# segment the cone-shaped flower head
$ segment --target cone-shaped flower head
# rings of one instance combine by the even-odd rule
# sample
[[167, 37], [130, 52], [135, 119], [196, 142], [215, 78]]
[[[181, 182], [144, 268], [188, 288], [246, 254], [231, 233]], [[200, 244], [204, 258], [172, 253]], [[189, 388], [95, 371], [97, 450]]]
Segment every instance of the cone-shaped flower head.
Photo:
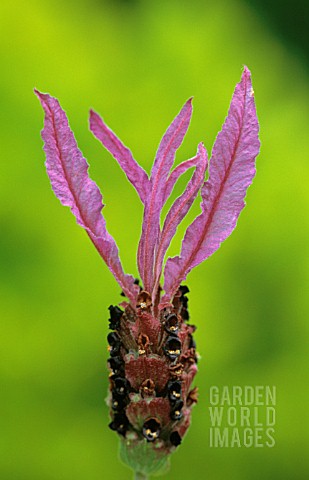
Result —
[[[191, 410], [197, 399], [197, 388], [191, 386], [197, 370], [198, 356], [193, 336], [196, 327], [188, 323], [188, 288], [182, 284], [191, 270], [214, 253], [235, 228], [239, 214], [243, 208], [247, 189], [255, 174], [255, 159], [259, 151], [258, 128], [250, 72], [245, 66], [240, 83], [236, 86], [227, 117], [213, 147], [208, 178], [205, 182], [208, 159], [205, 147], [200, 142], [195, 156], [173, 168], [176, 153], [188, 129], [192, 113], [192, 99], [188, 100], [167, 130], [160, 143], [150, 176], [139, 166], [130, 152], [95, 112], [90, 111], [90, 128], [92, 132], [117, 161], [136, 190], [144, 206], [144, 214], [137, 254], [137, 263], [141, 282], [124, 273], [115, 241], [108, 232], [102, 212], [102, 196], [97, 185], [89, 178], [87, 162], [78, 147], [65, 113], [55, 98], [35, 91], [45, 111], [45, 123], [42, 135], [46, 157], [46, 166], [53, 190], [63, 205], [69, 206], [77, 221], [85, 230], [128, 299], [117, 306], [110, 306], [109, 333], [107, 339], [109, 346], [110, 389], [108, 397], [111, 419], [110, 428], [118, 433], [122, 442], [122, 458], [135, 470], [145, 474], [156, 472], [165, 465], [168, 456], [181, 442], [190, 424]], [[201, 213], [186, 230], [179, 257], [168, 258], [164, 269], [165, 255], [178, 226], [186, 215], [199, 192], [202, 196]], [[193, 174], [184, 191], [171, 206], [161, 228], [160, 224], [162, 208], [169, 197], [177, 180], [188, 168], [194, 168]], [[165, 282], [161, 287], [162, 274]]]

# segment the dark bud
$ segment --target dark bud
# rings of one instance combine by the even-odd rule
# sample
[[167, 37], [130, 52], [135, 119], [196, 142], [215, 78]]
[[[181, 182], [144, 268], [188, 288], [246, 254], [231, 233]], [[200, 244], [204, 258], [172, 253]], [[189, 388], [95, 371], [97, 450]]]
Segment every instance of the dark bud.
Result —
[[178, 358], [180, 356], [181, 352], [181, 343], [179, 339], [177, 337], [169, 336], [165, 344], [164, 349], [165, 353], [169, 358], [170, 360], [174, 360]]
[[128, 419], [124, 413], [116, 413], [113, 420], [109, 425], [109, 429], [110, 428], [115, 431], [122, 435], [125, 435], [129, 425], [129, 423]]
[[188, 305], [188, 301], [189, 301], [188, 297], [184, 296], [181, 296], [180, 299], [182, 303], [183, 307], [187, 309]]
[[111, 407], [114, 411], [119, 412], [123, 410], [127, 405], [129, 401], [127, 397], [122, 397], [113, 394], [111, 403]]
[[121, 343], [119, 343], [119, 344], [113, 347], [110, 347], [109, 354], [110, 352], [111, 357], [115, 357], [120, 355]]
[[116, 356], [114, 357], [110, 357], [108, 360], [109, 365], [115, 374], [119, 374], [123, 372], [124, 366], [123, 361], [120, 356]]
[[118, 396], [122, 397], [126, 396], [129, 392], [130, 388], [130, 384], [128, 380], [124, 378], [120, 377], [117, 377], [113, 379], [113, 393], [114, 393]]
[[187, 286], [183, 285], [182, 284], [179, 288], [179, 289], [181, 293], [181, 295], [185, 295], [185, 294], [190, 292], [189, 288]]
[[196, 343], [192, 335], [190, 335], [189, 349], [192, 349], [190, 348], [196, 349]]
[[119, 343], [120, 343], [120, 339], [117, 333], [115, 332], [110, 332], [107, 337], [108, 344], [113, 347]]
[[119, 337], [116, 332], [110, 332], [107, 337], [107, 340], [110, 346], [110, 349], [109, 349], [111, 357], [119, 356], [121, 347], [121, 342]]
[[181, 315], [184, 321], [190, 320], [189, 319], [189, 313], [187, 309], [186, 308], [182, 308], [181, 313]]
[[159, 421], [155, 418], [150, 418], [144, 423], [142, 433], [143, 431], [143, 435], [147, 440], [148, 442], [152, 442], [158, 438], [161, 430], [161, 427]]
[[170, 314], [165, 321], [164, 326], [165, 330], [172, 335], [177, 335], [179, 329], [179, 325], [177, 316], [174, 314]]
[[176, 431], [175, 431], [171, 433], [170, 437], [170, 441], [172, 445], [176, 447], [181, 444], [182, 440], [178, 432]]
[[171, 412], [171, 419], [174, 420], [180, 420], [182, 417], [182, 410], [181, 412], [184, 403], [183, 402], [182, 400], [178, 400], [173, 407], [173, 408]]
[[113, 330], [117, 330], [119, 328], [120, 324], [120, 320], [124, 312], [117, 306], [112, 306], [112, 304], [109, 308], [110, 314], [109, 324], [109, 328]]
[[109, 309], [111, 318], [113, 320], [119, 320], [122, 316], [124, 312], [117, 306], [110, 305]]
[[181, 382], [176, 380], [174, 381], [170, 381], [168, 384], [168, 396], [169, 400], [173, 403], [179, 401], [181, 397]]

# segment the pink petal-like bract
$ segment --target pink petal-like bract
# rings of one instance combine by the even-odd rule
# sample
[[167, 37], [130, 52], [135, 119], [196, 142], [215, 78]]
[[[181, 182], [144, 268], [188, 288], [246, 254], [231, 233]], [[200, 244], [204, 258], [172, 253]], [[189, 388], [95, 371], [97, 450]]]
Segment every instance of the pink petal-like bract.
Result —
[[192, 113], [192, 99], [189, 99], [167, 130], [162, 139], [157, 152], [151, 174], [151, 189], [145, 203], [145, 206], [141, 237], [138, 249], [138, 266], [145, 290], [150, 292], [153, 287], [153, 279], [154, 257], [160, 231], [160, 215], [164, 202], [166, 181], [174, 162], [176, 152], [181, 144], [189, 126]]
[[88, 165], [86, 161], [78, 147], [72, 131], [69, 126], [65, 112], [61, 108], [58, 101], [47, 94], [43, 94], [35, 90], [45, 112], [45, 122], [42, 134], [46, 156], [46, 166], [53, 190], [56, 195], [63, 205], [70, 207], [78, 222], [86, 231], [93, 243], [127, 296], [134, 301], [136, 294], [136, 288], [133, 277], [124, 274], [118, 255], [118, 249], [114, 240], [107, 231], [105, 221], [101, 213], [103, 207], [102, 196], [98, 187], [88, 176]]
[[134, 159], [131, 152], [108, 127], [97, 113], [92, 110], [90, 112], [90, 129], [95, 136], [112, 155], [117, 161], [131, 183], [135, 188], [139, 195], [142, 202], [144, 203], [148, 195], [150, 187], [148, 176], [142, 168]]
[[235, 227], [240, 213], [245, 205], [244, 200], [248, 186], [250, 185], [255, 174], [255, 158], [259, 152], [258, 125], [254, 101], [254, 97], [249, 70], [245, 67], [241, 81], [236, 87], [227, 117], [221, 131], [218, 135], [213, 149], [209, 171], [209, 178], [202, 188], [202, 212], [188, 228], [183, 241], [180, 257], [168, 258], [164, 273], [165, 281], [164, 287], [165, 293], [162, 301], [168, 301], [174, 294], [191, 269], [206, 259], [216, 251], [220, 245], [231, 233]]
[[176, 232], [178, 226], [189, 210], [201, 187], [205, 179], [205, 174], [208, 162], [207, 156], [207, 152], [203, 144], [201, 143], [198, 148], [198, 152], [196, 156], [196, 169], [183, 194], [179, 197], [176, 200], [170, 209], [166, 217], [160, 238], [156, 255], [155, 268], [156, 282], [153, 294], [156, 295], [157, 288], [159, 284], [164, 256], [171, 241]]

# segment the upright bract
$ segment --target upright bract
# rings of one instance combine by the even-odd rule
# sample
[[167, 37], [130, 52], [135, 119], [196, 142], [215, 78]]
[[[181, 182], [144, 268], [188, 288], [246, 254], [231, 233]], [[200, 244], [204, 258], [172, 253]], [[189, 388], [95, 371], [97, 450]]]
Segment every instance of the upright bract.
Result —
[[198, 151], [196, 158], [196, 169], [184, 192], [173, 204], [169, 211], [165, 220], [158, 244], [154, 272], [155, 277], [154, 292], [155, 295], [159, 284], [161, 275], [164, 256], [175, 233], [178, 226], [187, 213], [196, 197], [204, 180], [207, 167], [207, 153], [203, 144], [199, 144]]
[[78, 223], [84, 228], [121, 287], [129, 298], [133, 301], [136, 295], [136, 290], [133, 277], [124, 274], [118, 255], [118, 249], [114, 240], [107, 231], [105, 221], [101, 213], [103, 207], [102, 196], [98, 187], [88, 176], [88, 165], [77, 146], [73, 133], [69, 127], [67, 118], [58, 101], [46, 94], [42, 94], [35, 91], [40, 100], [45, 112], [45, 126], [42, 132], [42, 137], [45, 143], [44, 149], [46, 154], [46, 166], [53, 190], [63, 205], [69, 206]]
[[248, 186], [252, 183], [255, 172], [255, 159], [259, 151], [258, 128], [252, 87], [249, 70], [245, 68], [241, 81], [236, 87], [232, 100], [229, 112], [222, 130], [218, 135], [212, 153], [208, 181], [202, 186], [202, 213], [188, 228], [183, 243], [180, 257], [167, 260], [164, 288], [166, 293], [164, 300], [170, 300], [177, 290], [179, 285], [186, 277], [192, 268], [206, 259], [216, 251], [220, 245], [230, 234], [235, 227], [239, 215], [245, 204], [244, 200]]
[[156, 249], [160, 235], [160, 215], [164, 204], [165, 196], [165, 188], [168, 176], [175, 159], [175, 155], [177, 150], [181, 144], [189, 126], [192, 113], [192, 102], [190, 98], [184, 106], [179, 114], [174, 120], [166, 132], [162, 139], [158, 149], [152, 170], [150, 179], [151, 187], [147, 198], [145, 202], [144, 218], [142, 228], [142, 233], [138, 249], [138, 266], [145, 290], [152, 291], [154, 280], [154, 258]]
[[[54, 192], [63, 204], [70, 207], [78, 222], [85, 230], [116, 279], [128, 301], [121, 302], [121, 306], [110, 306], [110, 331], [108, 338], [110, 356], [108, 363], [111, 371], [108, 401], [111, 417], [110, 428], [116, 431], [122, 440], [121, 456], [134, 470], [144, 475], [157, 472], [166, 465], [169, 455], [181, 442], [190, 424], [192, 406], [197, 402], [197, 388], [192, 388], [192, 382], [196, 373], [198, 356], [193, 335], [196, 328], [189, 323], [187, 287], [181, 284], [192, 269], [215, 252], [232, 231], [245, 204], [244, 199], [255, 173], [255, 158], [259, 152], [258, 125], [249, 70], [245, 67], [240, 83], [236, 87], [227, 117], [213, 148], [208, 179], [205, 183], [205, 174], [208, 164], [207, 153], [203, 143], [199, 144], [196, 156], [173, 168], [176, 152], [182, 142], [188, 128], [192, 113], [192, 99], [188, 100], [165, 133], [158, 149], [150, 178], [134, 159], [130, 152], [95, 112], [90, 113], [90, 129], [115, 158], [138, 193], [145, 209], [137, 257], [141, 283], [123, 272], [115, 242], [106, 229], [106, 224], [101, 212], [103, 206], [101, 194], [97, 186], [88, 176], [88, 165], [78, 148], [64, 112], [56, 99], [36, 91], [45, 112], [45, 124], [42, 136], [45, 143], [46, 165]], [[165, 255], [178, 226], [188, 212], [200, 190], [202, 196], [201, 213], [186, 230], [180, 256], [168, 258], [164, 272], [164, 295], [160, 285]], [[162, 209], [178, 178], [191, 167], [195, 169], [184, 191], [174, 202], [168, 212], [161, 230], [160, 223]]]

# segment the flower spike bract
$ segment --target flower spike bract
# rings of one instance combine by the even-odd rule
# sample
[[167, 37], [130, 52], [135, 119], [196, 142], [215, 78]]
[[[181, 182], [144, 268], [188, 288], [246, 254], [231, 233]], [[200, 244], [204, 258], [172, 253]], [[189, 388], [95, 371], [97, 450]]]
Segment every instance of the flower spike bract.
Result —
[[134, 300], [136, 290], [133, 277], [124, 274], [118, 255], [118, 249], [114, 240], [107, 231], [105, 221], [101, 213], [103, 207], [102, 196], [98, 187], [88, 176], [88, 165], [77, 145], [72, 131], [69, 126], [66, 115], [55, 98], [35, 90], [45, 112], [45, 123], [42, 135], [46, 157], [46, 167], [54, 192], [62, 204], [70, 207], [79, 224], [84, 228], [100, 254], [123, 290], [130, 299]]
[[168, 259], [164, 275], [165, 279], [164, 288], [166, 293], [164, 299], [169, 300], [177, 290], [178, 286], [186, 277], [190, 270], [213, 254], [234, 229], [240, 213], [245, 205], [244, 200], [248, 186], [252, 183], [255, 172], [255, 159], [259, 151], [258, 127], [253, 92], [249, 70], [245, 67], [241, 81], [236, 87], [232, 100], [228, 115], [221, 131], [218, 135], [214, 145], [210, 163], [209, 177], [202, 187], [202, 213], [188, 228], [184, 238], [180, 257]]
[[146, 198], [142, 229], [142, 233], [138, 249], [138, 267], [144, 287], [147, 291], [153, 290], [154, 276], [154, 264], [155, 252], [158, 242], [160, 234], [160, 216], [163, 206], [165, 198], [165, 187], [168, 176], [174, 161], [176, 152], [183, 140], [189, 126], [192, 113], [192, 99], [189, 99], [167, 130], [162, 139], [157, 152], [150, 178], [151, 187], [147, 200]]

